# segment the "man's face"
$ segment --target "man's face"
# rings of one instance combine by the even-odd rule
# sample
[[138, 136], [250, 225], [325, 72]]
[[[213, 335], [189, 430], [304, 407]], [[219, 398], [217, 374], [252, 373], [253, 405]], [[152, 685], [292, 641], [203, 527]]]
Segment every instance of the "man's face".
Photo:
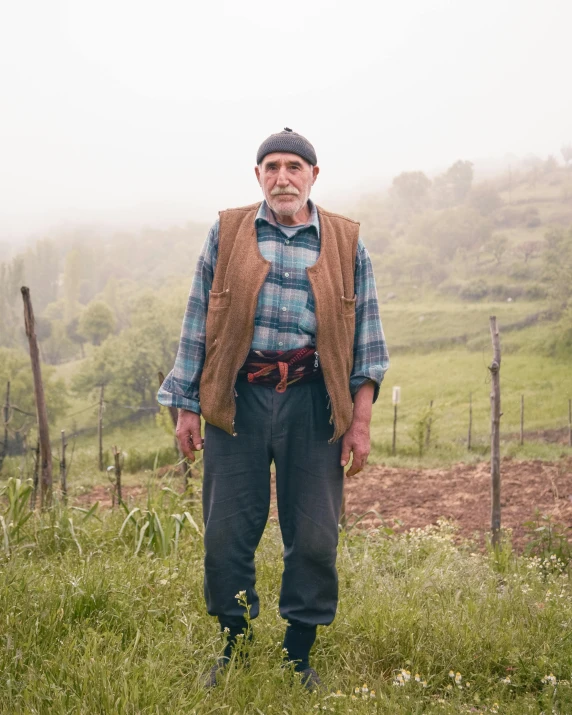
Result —
[[311, 165], [299, 156], [295, 154], [276, 152], [264, 157], [262, 164], [255, 168], [256, 175], [267, 202], [275, 214], [279, 217], [294, 217], [306, 204], [310, 195], [311, 188], [319, 174], [319, 167]]

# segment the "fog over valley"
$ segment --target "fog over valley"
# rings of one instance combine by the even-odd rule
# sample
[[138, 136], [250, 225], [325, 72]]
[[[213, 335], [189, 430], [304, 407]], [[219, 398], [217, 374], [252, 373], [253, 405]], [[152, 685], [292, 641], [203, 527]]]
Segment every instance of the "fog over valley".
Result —
[[0, 138], [0, 240], [5, 246], [67, 226], [91, 224], [113, 230], [119, 228], [162, 227], [194, 221], [211, 223], [219, 209], [250, 202], [261, 196], [252, 171], [257, 146], [269, 134], [289, 125], [314, 142], [322, 171], [313, 196], [327, 206], [346, 206], [361, 194], [381, 191], [402, 171], [422, 170], [431, 177], [460, 159], [473, 161], [476, 178], [491, 170], [506, 171], [531, 154], [544, 160], [572, 140], [572, 96], [569, 90], [569, 31], [572, 7], [567, 0], [553, 0], [546, 5], [530, 0], [479, 3], [411, 0], [401, 3], [294, 1], [280, 6], [254, 0], [240, 5], [224, 0], [200, 4], [180, 0], [150, 1], [20, 0], [0, 10], [3, 107]]

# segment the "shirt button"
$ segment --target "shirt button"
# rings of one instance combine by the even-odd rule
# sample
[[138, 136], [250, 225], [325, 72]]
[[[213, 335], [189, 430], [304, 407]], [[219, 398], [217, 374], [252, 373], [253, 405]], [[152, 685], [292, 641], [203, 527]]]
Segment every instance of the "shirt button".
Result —
[[290, 275], [290, 273], [289, 272], [285, 272], [285, 277], [289, 277]]
[[278, 346], [283, 346], [283, 341], [279, 341], [278, 344]]
[[289, 244], [289, 240], [285, 240], [285, 244], [288, 245]]
[[281, 308], [281, 309], [284, 313], [287, 309], [285, 306]]

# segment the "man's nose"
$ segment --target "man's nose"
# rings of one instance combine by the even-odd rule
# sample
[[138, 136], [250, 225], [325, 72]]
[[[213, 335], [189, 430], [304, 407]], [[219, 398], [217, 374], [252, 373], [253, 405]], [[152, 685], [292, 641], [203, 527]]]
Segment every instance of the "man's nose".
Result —
[[287, 171], [285, 167], [281, 167], [278, 173], [277, 182], [280, 186], [284, 186], [288, 185], [289, 181]]

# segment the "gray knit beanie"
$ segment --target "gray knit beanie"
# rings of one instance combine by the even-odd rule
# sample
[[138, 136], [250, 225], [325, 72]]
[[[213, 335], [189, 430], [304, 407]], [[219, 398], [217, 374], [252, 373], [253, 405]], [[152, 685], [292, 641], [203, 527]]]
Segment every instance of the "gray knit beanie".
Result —
[[283, 152], [296, 154], [300, 156], [313, 166], [317, 165], [317, 160], [316, 153], [313, 146], [306, 138], [286, 126], [283, 131], [272, 135], [265, 140], [260, 146], [258, 150], [256, 159], [257, 165], [260, 165], [264, 157], [270, 153], [279, 152]]

